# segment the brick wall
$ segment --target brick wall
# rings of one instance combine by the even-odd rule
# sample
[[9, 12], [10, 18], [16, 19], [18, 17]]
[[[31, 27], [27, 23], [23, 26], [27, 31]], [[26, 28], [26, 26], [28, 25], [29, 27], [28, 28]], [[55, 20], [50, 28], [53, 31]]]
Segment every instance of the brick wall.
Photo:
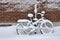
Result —
[[28, 19], [28, 16], [27, 16], [29, 12], [33, 12], [34, 11], [24, 12], [18, 12], [14, 11], [16, 12], [4, 12], [2, 13], [1, 11], [0, 16], [0, 22], [15, 22], [19, 19]]
[[[34, 12], [33, 8], [32, 10], [30, 10], [23, 12], [18, 12], [17, 10], [13, 12], [4, 12], [6, 9], [4, 6], [2, 8], [2, 5], [7, 5], [9, 4], [8, 3], [6, 4], [0, 4], [0, 23], [3, 22], [17, 22], [18, 19], [29, 19], [27, 15], [29, 14], [27, 13], [33, 13], [34, 14], [33, 10]], [[54, 9], [45, 9], [46, 12], [45, 17], [50, 20], [54, 22], [60, 22], [60, 10]], [[41, 8], [37, 10], [40, 10], [38, 11], [39, 13], [42, 9]], [[40, 18], [40, 15], [38, 15], [38, 18]], [[10, 6], [6, 7], [8, 8]]]
[[[50, 11], [52, 10], [46, 10], [45, 18], [46, 18], [54, 22], [60, 22], [60, 10], [59, 10], [53, 9], [55, 10]], [[38, 15], [38, 18], [40, 18], [40, 15]]]
[[[19, 19], [26, 19], [24, 18], [28, 19], [28, 18], [27, 14], [29, 13], [33, 13], [34, 14], [32, 10], [25, 12], [15, 12], [17, 11], [13, 12], [6, 12], [0, 13], [0, 22], [15, 22]], [[55, 22], [59, 22], [60, 20], [60, 11], [56, 10], [57, 11], [46, 11], [45, 17], [50, 20]], [[38, 18], [40, 18], [40, 15], [38, 15]]]
[[51, 11], [46, 13], [45, 17], [50, 20], [54, 22], [60, 22], [60, 11], [58, 10], [56, 11]]

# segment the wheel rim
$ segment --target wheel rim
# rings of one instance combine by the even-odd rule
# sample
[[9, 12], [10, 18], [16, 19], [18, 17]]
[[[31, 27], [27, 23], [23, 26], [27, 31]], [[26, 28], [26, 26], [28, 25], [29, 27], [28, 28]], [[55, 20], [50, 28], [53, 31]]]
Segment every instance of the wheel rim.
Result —
[[46, 21], [42, 23], [41, 22], [40, 28], [41, 26], [41, 31], [44, 33], [42, 34], [47, 33], [52, 33], [53, 27], [53, 26], [52, 22], [44, 20]]

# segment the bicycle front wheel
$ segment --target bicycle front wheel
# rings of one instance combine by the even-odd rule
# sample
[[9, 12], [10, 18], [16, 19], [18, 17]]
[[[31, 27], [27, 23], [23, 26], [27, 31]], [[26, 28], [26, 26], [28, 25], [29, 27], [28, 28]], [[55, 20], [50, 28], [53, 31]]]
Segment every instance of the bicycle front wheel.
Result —
[[54, 28], [52, 27], [54, 27], [51, 21], [47, 20], [43, 20], [40, 26], [41, 30], [41, 31], [43, 34], [48, 33], [53, 33], [54, 32]]

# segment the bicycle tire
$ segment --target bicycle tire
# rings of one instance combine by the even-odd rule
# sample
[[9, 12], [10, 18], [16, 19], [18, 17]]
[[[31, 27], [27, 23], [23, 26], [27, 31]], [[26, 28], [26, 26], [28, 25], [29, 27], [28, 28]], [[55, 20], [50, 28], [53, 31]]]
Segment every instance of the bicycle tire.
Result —
[[48, 33], [53, 33], [54, 31], [54, 27], [52, 22], [48, 20], [43, 20], [40, 26], [41, 30], [41, 31], [43, 34]]

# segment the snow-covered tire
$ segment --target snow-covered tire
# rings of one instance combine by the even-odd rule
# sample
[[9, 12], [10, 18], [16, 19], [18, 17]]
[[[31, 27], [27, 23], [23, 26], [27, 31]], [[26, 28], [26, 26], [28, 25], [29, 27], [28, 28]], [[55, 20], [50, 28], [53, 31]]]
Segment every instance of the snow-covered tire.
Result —
[[52, 22], [48, 20], [43, 20], [40, 26], [41, 30], [41, 31], [43, 34], [48, 33], [53, 33], [54, 31], [54, 27]]

